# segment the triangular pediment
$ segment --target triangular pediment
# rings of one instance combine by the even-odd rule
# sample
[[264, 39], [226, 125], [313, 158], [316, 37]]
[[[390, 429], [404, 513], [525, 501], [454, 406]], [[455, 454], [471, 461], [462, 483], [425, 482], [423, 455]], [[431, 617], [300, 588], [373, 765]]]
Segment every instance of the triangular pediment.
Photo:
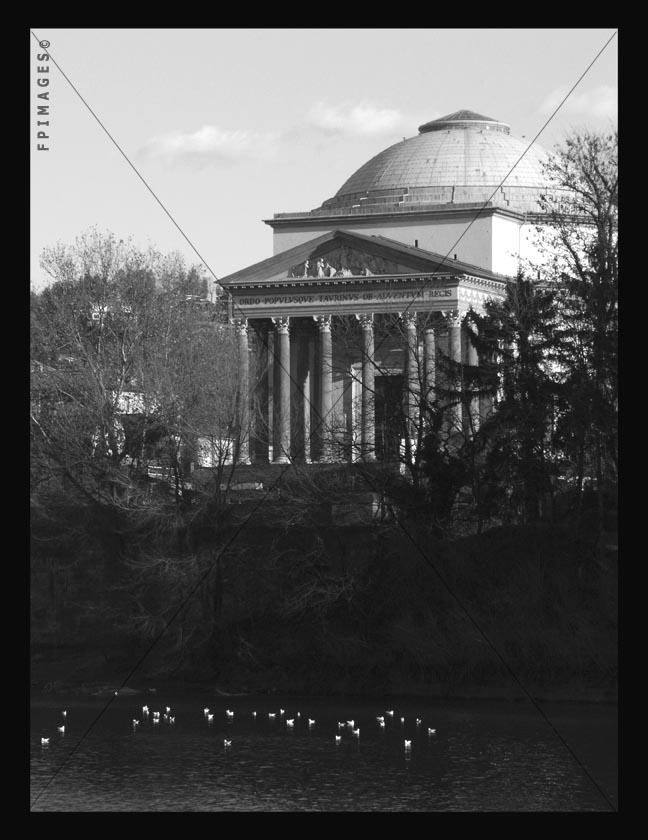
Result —
[[240, 284], [264, 284], [279, 285], [301, 279], [305, 282], [331, 278], [426, 273], [462, 274], [466, 272], [486, 277], [492, 276], [490, 272], [455, 261], [449, 261], [440, 255], [380, 236], [359, 234], [345, 231], [331, 231], [225, 277], [219, 280], [224, 287]]
[[318, 246], [310, 252], [307, 258], [289, 268], [288, 278], [308, 278], [341, 276], [348, 277], [406, 273], [412, 270], [412, 266], [406, 265], [403, 260], [394, 259], [389, 253], [377, 254], [360, 245], [341, 238], [337, 238], [332, 241]]

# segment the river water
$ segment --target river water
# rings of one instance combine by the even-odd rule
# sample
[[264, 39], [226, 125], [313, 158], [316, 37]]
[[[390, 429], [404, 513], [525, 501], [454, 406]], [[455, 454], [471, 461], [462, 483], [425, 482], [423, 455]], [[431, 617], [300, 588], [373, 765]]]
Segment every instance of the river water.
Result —
[[[222, 698], [205, 695], [164, 696], [160, 695], [117, 697], [79, 746], [79, 741], [106, 704], [106, 699], [36, 698], [31, 710], [31, 810], [36, 811], [364, 811], [610, 811], [611, 807], [540, 715], [527, 703], [403, 700], [329, 699], [265, 697]], [[545, 713], [616, 807], [617, 720], [615, 707], [542, 704]], [[336, 724], [353, 719], [359, 736]], [[168, 704], [176, 723], [162, 719]], [[65, 734], [57, 732], [66, 708]], [[142, 703], [151, 707], [148, 719], [142, 716]], [[202, 710], [207, 705], [214, 717], [210, 723]], [[153, 723], [152, 711], [161, 711], [160, 723]], [[50, 737], [49, 745], [41, 746], [41, 737]], [[375, 719], [385, 715], [384, 729]], [[141, 719], [139, 727], [133, 727], [132, 718]]]

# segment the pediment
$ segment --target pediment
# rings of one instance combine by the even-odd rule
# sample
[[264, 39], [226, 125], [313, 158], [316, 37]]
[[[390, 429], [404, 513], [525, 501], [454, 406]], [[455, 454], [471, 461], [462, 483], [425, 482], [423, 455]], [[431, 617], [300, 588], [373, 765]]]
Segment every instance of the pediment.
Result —
[[235, 286], [295, 284], [300, 281], [304, 282], [352, 277], [428, 273], [460, 274], [464, 272], [483, 277], [491, 276], [489, 272], [467, 264], [454, 261], [450, 263], [440, 255], [385, 237], [338, 230], [329, 232], [281, 252], [267, 259], [222, 278], [220, 282], [224, 287]]
[[371, 253], [367, 250], [339, 240], [335, 240], [317, 247], [303, 260], [288, 268], [287, 278], [302, 278], [368, 276], [404, 273], [411, 269], [394, 259], [384, 256]]

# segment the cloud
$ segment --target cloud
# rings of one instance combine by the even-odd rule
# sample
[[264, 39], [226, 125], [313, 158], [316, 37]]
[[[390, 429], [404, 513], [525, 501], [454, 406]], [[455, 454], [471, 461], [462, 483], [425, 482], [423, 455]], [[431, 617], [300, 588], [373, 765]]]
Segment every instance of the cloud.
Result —
[[373, 105], [365, 103], [353, 105], [345, 104], [336, 106], [328, 105], [322, 102], [317, 102], [309, 111], [308, 118], [309, 124], [324, 132], [332, 134], [346, 134], [365, 135], [391, 133], [400, 129], [407, 129], [411, 131], [412, 123], [403, 113], [395, 109], [377, 107]]
[[276, 155], [278, 142], [278, 135], [272, 133], [254, 132], [242, 129], [225, 129], [208, 125], [192, 133], [184, 133], [177, 131], [149, 139], [139, 151], [140, 156], [155, 159], [160, 159], [166, 162], [183, 161], [200, 165], [230, 163], [245, 159], [268, 160]]
[[365, 136], [400, 133], [412, 136], [419, 124], [433, 118], [428, 115], [426, 119], [417, 119], [396, 109], [376, 106], [370, 103], [330, 105], [318, 101], [307, 113], [304, 120], [281, 132], [257, 132], [244, 129], [227, 129], [216, 126], [207, 125], [194, 132], [175, 131], [150, 138], [138, 151], [138, 157], [159, 160], [167, 164], [180, 162], [200, 167], [235, 163], [244, 160], [268, 160], [276, 157], [281, 150], [299, 145], [317, 143], [317, 138], [346, 135]]
[[[617, 88], [604, 84], [583, 93], [574, 92], [569, 97], [561, 108], [559, 113], [585, 116], [603, 119], [616, 119], [618, 108], [618, 93]], [[552, 113], [566, 95], [567, 89], [555, 89], [544, 101], [539, 108], [540, 113], [547, 114]]]

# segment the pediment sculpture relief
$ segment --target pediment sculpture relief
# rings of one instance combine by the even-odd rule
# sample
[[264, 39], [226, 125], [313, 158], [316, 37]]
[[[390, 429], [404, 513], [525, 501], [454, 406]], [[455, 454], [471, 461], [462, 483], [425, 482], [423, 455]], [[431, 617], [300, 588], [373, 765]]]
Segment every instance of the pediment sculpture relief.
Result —
[[390, 274], [399, 273], [400, 269], [397, 263], [386, 259], [358, 251], [348, 246], [341, 246], [335, 249], [319, 255], [315, 253], [301, 263], [291, 267], [287, 276], [292, 278], [307, 277], [317, 278], [341, 276], [345, 277], [356, 276], [370, 276], [380, 274]]

